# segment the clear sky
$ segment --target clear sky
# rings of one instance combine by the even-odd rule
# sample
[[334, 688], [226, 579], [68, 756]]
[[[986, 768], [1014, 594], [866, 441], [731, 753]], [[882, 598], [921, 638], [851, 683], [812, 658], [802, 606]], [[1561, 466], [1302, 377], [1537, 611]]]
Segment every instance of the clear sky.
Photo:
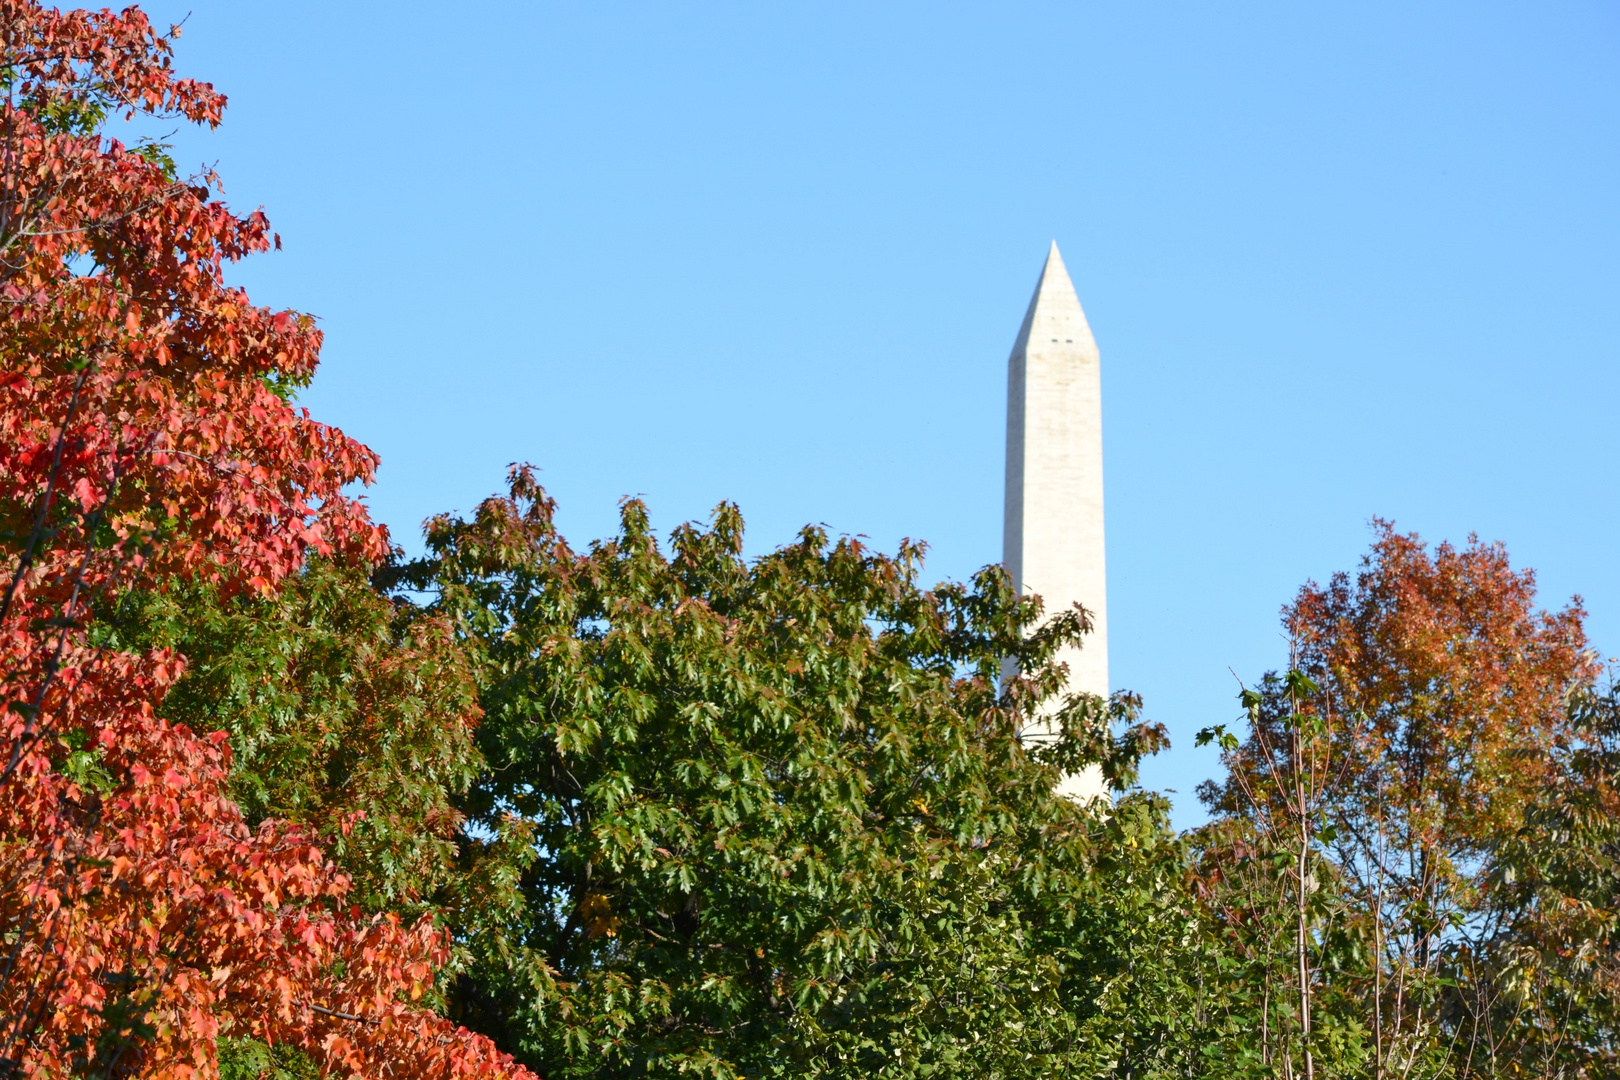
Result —
[[1235, 682], [1286, 662], [1277, 611], [1304, 580], [1355, 567], [1374, 514], [1435, 540], [1479, 533], [1537, 570], [1547, 605], [1584, 595], [1599, 648], [1620, 651], [1620, 562], [1616, 562], [1620, 295], [1620, 9], [1605, 3], [627, 4], [166, 1], [146, 5], [159, 22], [189, 14], [178, 66], [230, 94], [224, 128], [174, 137], [182, 166], [217, 162], [234, 206], [266, 208], [286, 247], [239, 270], [257, 301], [315, 312], [327, 330], [326, 362], [303, 402], [383, 454], [370, 505], [409, 549], [428, 514], [474, 506], [518, 459], [538, 465], [575, 543], [612, 531], [621, 495], [644, 494], [663, 528], [738, 501], [756, 554], [818, 521], [891, 550], [902, 535], [931, 542], [930, 575], [958, 578], [1000, 558], [1005, 362], [1050, 239], [1058, 240], [1103, 353], [1112, 681], [1141, 692], [1177, 745], [1145, 770], [1149, 786], [1175, 788], [1179, 823], [1201, 820], [1191, 789], [1215, 764], [1191, 733], [1236, 715]]

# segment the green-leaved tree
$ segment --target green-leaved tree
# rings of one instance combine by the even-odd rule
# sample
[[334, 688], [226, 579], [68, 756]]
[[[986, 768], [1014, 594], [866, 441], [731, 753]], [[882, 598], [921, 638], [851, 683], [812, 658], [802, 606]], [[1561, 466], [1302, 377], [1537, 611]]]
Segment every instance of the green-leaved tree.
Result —
[[[485, 717], [477, 735], [488, 768], [467, 802], [472, 837], [511, 858], [509, 876], [489, 875], [482, 905], [462, 913], [461, 937], [474, 959], [453, 993], [455, 1017], [501, 1042], [552, 1079], [643, 1075], [885, 1077], [1183, 1076], [1198, 1072], [1198, 928], [1184, 889], [1186, 859], [1158, 797], [1128, 794], [1140, 756], [1163, 744], [1161, 729], [1137, 722], [1134, 699], [1066, 698], [1053, 654], [1086, 631], [1083, 611], [1062, 612], [1038, 628], [1039, 604], [1017, 597], [999, 567], [929, 591], [918, 583], [922, 548], [906, 544], [893, 559], [810, 527], [789, 547], [745, 560], [738, 511], [722, 504], [709, 527], [683, 526], [661, 547], [639, 502], [625, 502], [619, 536], [576, 553], [555, 530], [551, 502], [525, 469], [514, 471], [511, 495], [485, 501], [471, 518], [431, 521], [426, 558], [400, 571], [399, 584], [428, 592], [476, 655]], [[1107, 812], [1053, 795], [1060, 772], [1096, 760], [1121, 796]], [[1037, 714], [1051, 716], [1061, 736], [1037, 750], [1019, 736]], [[1021, 674], [1002, 679], [1006, 657]]]

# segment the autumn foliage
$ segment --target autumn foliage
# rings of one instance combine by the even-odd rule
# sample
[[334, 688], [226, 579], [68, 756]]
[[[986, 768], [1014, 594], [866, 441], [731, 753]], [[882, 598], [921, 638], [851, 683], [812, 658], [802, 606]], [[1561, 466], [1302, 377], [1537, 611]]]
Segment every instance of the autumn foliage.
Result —
[[[1596, 678], [1598, 667], [1587, 645], [1579, 601], [1556, 613], [1537, 609], [1534, 572], [1513, 568], [1503, 547], [1473, 541], [1463, 548], [1441, 542], [1432, 552], [1416, 538], [1379, 521], [1377, 542], [1358, 575], [1337, 574], [1326, 587], [1305, 586], [1284, 616], [1300, 651], [1297, 662], [1322, 688], [1321, 708], [1331, 710], [1347, 773], [1338, 790], [1341, 813], [1380, 806], [1402, 809], [1398, 827], [1402, 844], [1427, 853], [1428, 879], [1414, 885], [1428, 890], [1482, 852], [1492, 837], [1517, 823], [1527, 801], [1552, 781], [1551, 748], [1566, 728], [1570, 692]], [[1354, 816], [1359, 835], [1371, 836], [1378, 823]]]
[[215, 581], [221, 589], [272, 592], [312, 554], [362, 561], [385, 555], [386, 537], [344, 487], [371, 479], [376, 455], [288, 402], [315, 369], [322, 337], [309, 316], [260, 308], [222, 277], [227, 264], [276, 242], [262, 213], [239, 216], [214, 196], [215, 176], [178, 177], [161, 145], [127, 146], [105, 134], [108, 120], [147, 115], [217, 125], [226, 99], [209, 85], [173, 75], [170, 34], [158, 34], [140, 12], [58, 12], [21, 0], [0, 0], [0, 464], [0, 542], [8, 562], [0, 608], [0, 702], [4, 702], [0, 802], [0, 1075], [216, 1076], [219, 1035], [298, 1045], [321, 1069], [356, 1076], [521, 1076], [485, 1039], [460, 1031], [421, 1006], [446, 945], [431, 923], [361, 916], [345, 902], [348, 881], [304, 834], [268, 821], [251, 830], [225, 788], [230, 751], [223, 738], [159, 719], [157, 706], [186, 663], [173, 651], [121, 652], [90, 632], [91, 611], [140, 583], [173, 578]]
[[[1244, 692], [1249, 731], [1246, 741], [1217, 729], [1229, 775], [1200, 791], [1217, 820], [1199, 835], [1201, 886], [1224, 944], [1255, 981], [1265, 1062], [1322, 1059], [1384, 1075], [1599, 1075], [1614, 1053], [1613, 886], [1613, 702], [1594, 693], [1600, 670], [1586, 637], [1579, 599], [1554, 612], [1538, 608], [1534, 572], [1513, 567], [1501, 544], [1434, 545], [1375, 520], [1375, 542], [1356, 572], [1305, 585], [1282, 613], [1292, 646], [1291, 671]], [[1334, 1025], [1312, 1032], [1313, 1004]], [[1285, 898], [1296, 910], [1279, 919]]]

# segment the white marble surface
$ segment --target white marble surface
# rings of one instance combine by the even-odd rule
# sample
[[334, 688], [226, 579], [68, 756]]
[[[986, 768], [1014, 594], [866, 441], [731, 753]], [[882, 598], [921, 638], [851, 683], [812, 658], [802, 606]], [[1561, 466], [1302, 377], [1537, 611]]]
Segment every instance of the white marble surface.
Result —
[[[1069, 666], [1069, 690], [1109, 694], [1102, 451], [1100, 361], [1098, 349], [1055, 242], [1051, 248], [1009, 360], [1004, 543], [1004, 563], [1021, 592], [1040, 594], [1050, 615], [1079, 602], [1091, 613], [1094, 628], [1081, 649], [1066, 649], [1059, 658]], [[1065, 779], [1060, 790], [1078, 799], [1105, 794], [1100, 773], [1094, 769]]]

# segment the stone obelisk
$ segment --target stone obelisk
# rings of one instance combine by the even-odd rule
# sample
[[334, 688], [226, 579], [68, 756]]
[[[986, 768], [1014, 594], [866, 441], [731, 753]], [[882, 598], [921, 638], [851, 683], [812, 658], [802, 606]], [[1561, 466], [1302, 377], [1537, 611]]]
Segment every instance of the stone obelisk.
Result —
[[[1100, 362], [1098, 349], [1055, 242], [1053, 243], [1009, 359], [1004, 529], [1004, 564], [1020, 593], [1041, 595], [1048, 616], [1079, 602], [1091, 613], [1093, 628], [1080, 649], [1065, 649], [1058, 658], [1069, 666], [1068, 691], [1109, 695], [1102, 455]], [[1065, 779], [1059, 790], [1077, 799], [1107, 795], [1099, 769], [1090, 769]]]

